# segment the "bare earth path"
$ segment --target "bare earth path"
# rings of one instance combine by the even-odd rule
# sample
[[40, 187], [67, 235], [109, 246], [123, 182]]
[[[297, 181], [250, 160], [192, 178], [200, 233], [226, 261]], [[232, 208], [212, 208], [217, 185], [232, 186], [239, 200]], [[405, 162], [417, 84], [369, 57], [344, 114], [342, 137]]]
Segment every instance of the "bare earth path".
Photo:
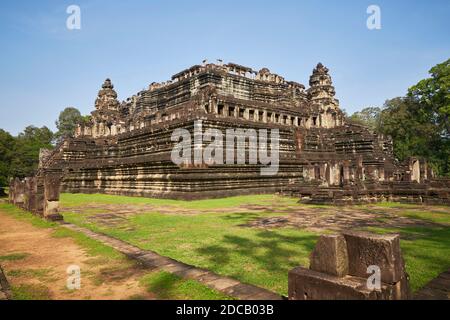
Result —
[[[144, 271], [136, 269], [131, 272], [120, 270], [115, 275], [99, 283], [99, 278], [105, 275], [105, 271], [116, 268], [113, 262], [88, 255], [82, 247], [76, 244], [72, 238], [56, 238], [52, 236], [53, 230], [35, 227], [27, 222], [15, 219], [0, 211], [0, 256], [13, 258], [0, 261], [12, 288], [28, 287], [38, 288], [40, 293], [46, 297], [52, 299], [127, 299], [133, 296], [140, 296], [149, 299], [154, 297], [139, 285], [138, 278]], [[78, 265], [81, 269], [81, 290], [71, 290], [66, 289], [67, 268], [71, 265]]]

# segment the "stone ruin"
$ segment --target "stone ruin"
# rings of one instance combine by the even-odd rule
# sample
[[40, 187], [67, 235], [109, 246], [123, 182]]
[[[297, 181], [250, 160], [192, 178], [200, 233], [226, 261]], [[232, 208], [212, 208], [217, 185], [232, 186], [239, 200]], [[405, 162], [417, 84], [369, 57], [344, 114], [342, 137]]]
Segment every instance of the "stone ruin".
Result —
[[[59, 199], [61, 186], [62, 172], [55, 170], [43, 170], [45, 157], [40, 156], [39, 168], [35, 176], [26, 178], [23, 180], [16, 178], [11, 181], [9, 188], [9, 202], [23, 209], [52, 221], [62, 220], [63, 218], [59, 211]], [[46, 152], [48, 157], [51, 154]]]
[[[197, 65], [174, 75], [170, 81], [150, 84], [148, 88], [119, 103], [111, 79], [106, 79], [99, 92], [89, 121], [78, 126], [75, 137], [65, 139], [50, 152], [42, 153], [42, 172], [58, 172], [61, 178], [61, 190], [65, 192], [96, 193], [182, 199], [192, 199], [263, 193], [281, 193], [298, 196], [302, 202], [344, 204], [387, 200], [407, 202], [450, 204], [450, 179], [437, 179], [427, 162], [417, 157], [401, 163], [394, 158], [391, 139], [373, 132], [363, 126], [348, 122], [339, 107], [329, 70], [320, 63], [313, 69], [308, 88], [296, 82], [289, 81], [265, 68], [258, 71], [233, 63], [209, 63], [205, 60], [202, 65]], [[228, 128], [279, 130], [279, 166], [277, 175], [261, 176], [261, 164], [215, 164], [177, 165], [172, 162], [171, 153], [175, 144], [170, 137], [175, 129], [184, 129], [193, 134], [194, 122], [202, 120], [202, 130], [218, 129], [225, 133]], [[249, 140], [245, 145], [247, 155], [250, 147]], [[206, 148], [204, 142], [196, 148]], [[53, 204], [46, 204], [49, 211]]]
[[[15, 179], [11, 181], [9, 199], [13, 204], [52, 220], [61, 219], [58, 206], [60, 192], [93, 193], [184, 199], [193, 199], [276, 192], [298, 196], [303, 202], [314, 203], [348, 204], [387, 200], [404, 202], [450, 204], [450, 179], [436, 178], [427, 162], [419, 158], [413, 158], [401, 163], [393, 155], [391, 138], [371, 132], [368, 128], [347, 121], [339, 105], [328, 69], [319, 63], [313, 70], [307, 90], [303, 84], [289, 81], [265, 68], [258, 71], [234, 63], [224, 64], [220, 60], [218, 64], [204, 62], [174, 75], [171, 81], [155, 84], [120, 103], [111, 80], [106, 79], [99, 92], [89, 121], [78, 126], [75, 137], [63, 139], [53, 150], [42, 150], [37, 174], [24, 180]], [[400, 250], [398, 236], [377, 236], [346, 233], [336, 236], [322, 236], [312, 254], [310, 270], [300, 267], [289, 272], [289, 299], [406, 299], [410, 296], [407, 276]], [[184, 129], [193, 134], [194, 122], [202, 120], [204, 131], [215, 128], [224, 131], [229, 128], [279, 130], [279, 167], [277, 175], [261, 176], [261, 165], [249, 164], [225, 164], [177, 165], [172, 162], [171, 153], [175, 144], [170, 138], [174, 129]], [[381, 268], [381, 290], [367, 289], [367, 268], [372, 264]]]
[[[337, 235], [321, 235], [310, 257], [310, 268], [298, 267], [290, 271], [288, 277], [289, 300], [406, 300], [411, 298], [408, 275], [405, 270], [405, 266], [400, 247], [399, 235], [377, 235], [359, 232], [347, 232]], [[375, 287], [375, 284], [370, 277], [375, 269], [379, 274], [379, 287]]]

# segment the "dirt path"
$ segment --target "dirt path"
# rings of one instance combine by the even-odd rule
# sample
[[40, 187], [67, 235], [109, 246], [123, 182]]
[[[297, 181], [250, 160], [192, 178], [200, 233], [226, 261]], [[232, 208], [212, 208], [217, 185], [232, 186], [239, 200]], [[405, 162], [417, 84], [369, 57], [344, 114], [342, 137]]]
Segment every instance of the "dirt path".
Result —
[[[127, 299], [138, 296], [142, 298], [151, 299], [155, 297], [139, 285], [139, 277], [144, 274], [144, 270], [140, 269], [138, 265], [130, 261], [127, 268], [119, 267], [117, 262], [87, 254], [85, 249], [79, 245], [71, 238], [56, 238], [52, 236], [54, 230], [35, 227], [27, 222], [18, 220], [0, 211], [0, 262], [12, 288], [46, 299]], [[69, 265], [78, 265], [81, 270], [81, 288], [77, 290], [67, 290], [66, 285], [68, 275], [66, 271]]]

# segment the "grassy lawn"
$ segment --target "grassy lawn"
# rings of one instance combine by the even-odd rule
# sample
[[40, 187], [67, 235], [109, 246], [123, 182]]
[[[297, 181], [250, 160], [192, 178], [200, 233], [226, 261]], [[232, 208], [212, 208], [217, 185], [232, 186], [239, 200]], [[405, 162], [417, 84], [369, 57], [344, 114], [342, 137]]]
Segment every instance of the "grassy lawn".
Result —
[[[163, 255], [225, 275], [233, 277], [243, 282], [257, 285], [285, 295], [287, 294], [287, 274], [290, 269], [299, 265], [308, 266], [308, 257], [315, 244], [319, 234], [300, 228], [287, 227], [266, 229], [242, 226], [255, 219], [286, 215], [282, 208], [297, 206], [306, 206], [297, 203], [297, 199], [272, 195], [244, 196], [210, 200], [186, 201], [140, 198], [104, 195], [63, 194], [62, 199], [63, 205], [73, 207], [96, 203], [149, 205], [156, 207], [148, 212], [129, 216], [121, 226], [110, 226], [91, 220], [98, 212], [81, 213], [64, 212], [65, 220], [111, 235], [145, 249], [153, 250]], [[411, 281], [412, 289], [417, 290], [433, 278], [450, 267], [450, 227], [429, 228], [394, 228], [372, 231], [383, 232], [398, 232], [402, 234], [402, 247]], [[377, 211], [397, 209], [399, 215], [450, 225], [450, 212], [417, 212], [417, 206], [391, 203], [377, 204]], [[264, 206], [269, 205], [279, 208], [280, 212], [266, 210], [246, 212], [242, 209], [252, 205]], [[199, 209], [199, 214], [177, 214], [177, 210], [188, 209]], [[174, 210], [172, 214], [158, 212], [170, 208]], [[313, 209], [327, 208], [325, 206], [309, 206]], [[372, 206], [358, 206], [370, 211]]]
[[148, 274], [141, 279], [141, 283], [148, 291], [156, 294], [161, 299], [176, 299], [181, 300], [185, 299], [204, 300], [229, 300], [229, 297], [207, 287], [194, 280], [185, 280], [171, 273], [161, 271]]
[[[186, 263], [211, 270], [219, 274], [230, 276], [246, 283], [254, 284], [285, 295], [287, 294], [287, 274], [290, 269], [299, 265], [308, 266], [309, 261], [308, 257], [320, 233], [328, 233], [332, 231], [314, 232], [299, 227], [259, 228], [250, 227], [245, 225], [257, 219], [286, 216], [290, 213], [284, 209], [300, 208], [310, 210], [329, 210], [334, 208], [327, 206], [309, 206], [297, 203], [297, 199], [272, 195], [252, 195], [210, 200], [186, 201], [103, 195], [62, 194], [61, 199], [62, 206], [68, 208], [63, 214], [66, 221], [114, 236], [144, 249], [151, 250]], [[445, 207], [423, 207], [415, 205], [392, 203], [378, 203], [374, 205], [353, 206], [358, 210], [392, 213], [398, 216], [437, 224], [429, 227], [394, 227], [390, 225], [385, 227], [369, 228], [370, 231], [386, 233], [400, 233], [402, 237], [401, 244], [413, 290], [417, 290], [442, 272], [450, 268], [450, 211]], [[196, 290], [191, 288], [192, 284], [176, 277], [163, 273], [147, 275], [141, 282], [149, 290], [157, 291], [161, 299], [170, 295], [182, 298], [186, 292], [192, 292], [194, 297], [198, 296], [197, 291], [205, 299], [213, 297], [207, 288]], [[115, 204], [120, 209], [122, 205], [136, 206], [147, 210], [138, 214], [124, 215], [119, 225], [109, 225], [96, 219], [103, 214], [115, 212]], [[20, 214], [21, 210], [10, 206], [9, 210], [19, 218], [28, 220], [35, 225], [44, 227], [55, 226], [51, 223], [26, 215]], [[77, 239], [78, 243], [83, 245], [95, 254], [109, 249], [92, 247], [87, 239]], [[68, 230], [55, 230], [55, 236], [68, 234]], [[389, 222], [389, 217], [374, 218], [382, 223]], [[101, 208], [104, 203], [108, 208], [109, 212]], [[221, 297], [216, 291], [213, 296]]]
[[[96, 285], [100, 285], [112, 278], [110, 274], [120, 273], [135, 267], [136, 263], [114, 249], [88, 237], [81, 233], [67, 229], [55, 223], [49, 222], [33, 215], [9, 204], [0, 202], [0, 212], [5, 213], [19, 220], [27, 222], [38, 228], [46, 228], [51, 230], [53, 238], [72, 238], [91, 258], [88, 262], [94, 266], [110, 266], [107, 270], [103, 268], [100, 274], [85, 273], [95, 281]], [[195, 281], [183, 279], [157, 271], [151, 271], [144, 274], [140, 280], [140, 285], [152, 294], [158, 299], [186, 299], [209, 300], [228, 299], [230, 298]], [[23, 268], [8, 270], [7, 277], [11, 279], [25, 277], [33, 279], [39, 283], [12, 285], [11, 289], [14, 300], [46, 300], [51, 299], [50, 289], [54, 281], [51, 275], [52, 269], [30, 269]], [[30, 254], [20, 252], [2, 255], [0, 251], [0, 263], [8, 261], [16, 261], [26, 259]]]
[[93, 223], [88, 219], [92, 214], [63, 213], [65, 220], [80, 225], [111, 235], [145, 249], [153, 250], [161, 254], [189, 264], [209, 269], [219, 274], [230, 276], [244, 282], [261, 286], [283, 294], [287, 294], [287, 271], [295, 266], [308, 264], [308, 254], [313, 248], [318, 235], [308, 231], [291, 228], [268, 230], [242, 227], [242, 225], [257, 217], [277, 216], [281, 213], [263, 212], [257, 214], [244, 212], [234, 213], [221, 213], [217, 210], [238, 205], [258, 205], [271, 204], [275, 199], [280, 207], [296, 204], [297, 199], [277, 197], [272, 195], [248, 196], [187, 202], [183, 201], [139, 198], [117, 196], [97, 195], [63, 194], [62, 201], [64, 206], [80, 205], [94, 202], [111, 204], [128, 203], [149, 204], [166, 208], [171, 206], [176, 214], [176, 208], [210, 210], [212, 212], [193, 215], [173, 214], [162, 214], [158, 212], [150, 212], [130, 217], [125, 228], [108, 227]]

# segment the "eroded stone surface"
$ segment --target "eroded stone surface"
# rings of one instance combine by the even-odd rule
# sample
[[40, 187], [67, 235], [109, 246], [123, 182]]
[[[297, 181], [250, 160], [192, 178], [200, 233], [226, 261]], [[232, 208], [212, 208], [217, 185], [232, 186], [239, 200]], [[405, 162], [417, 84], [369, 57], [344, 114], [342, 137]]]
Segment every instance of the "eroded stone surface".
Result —
[[380, 235], [363, 232], [344, 231], [343, 234], [345, 238], [347, 246], [349, 261], [349, 274], [358, 277], [368, 277], [367, 270], [369, 266], [378, 266], [381, 271], [381, 281], [388, 283], [396, 283], [404, 277], [406, 272], [400, 246], [400, 239], [399, 235]]
[[383, 283], [380, 290], [370, 290], [367, 286], [367, 279], [352, 276], [338, 277], [299, 267], [289, 271], [289, 299], [294, 300], [395, 300], [399, 299], [395, 286]]
[[317, 242], [315, 248], [310, 256], [310, 269], [316, 271], [338, 276], [341, 277], [347, 275], [349, 270], [349, 263], [345, 238], [341, 235], [322, 235]]

